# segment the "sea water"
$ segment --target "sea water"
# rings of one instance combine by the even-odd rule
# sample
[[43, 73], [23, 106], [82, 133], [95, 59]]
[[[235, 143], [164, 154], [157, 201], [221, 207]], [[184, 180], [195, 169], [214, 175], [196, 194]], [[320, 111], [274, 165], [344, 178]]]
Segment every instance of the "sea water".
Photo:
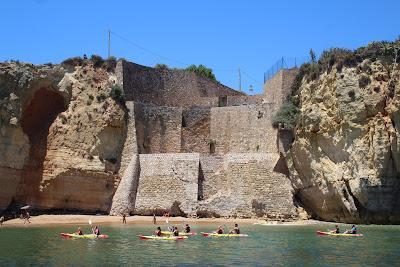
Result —
[[[359, 232], [363, 233], [365, 237], [341, 237], [319, 236], [315, 234], [317, 230], [326, 230], [334, 225], [280, 226], [250, 225], [241, 225], [241, 231], [250, 237], [232, 238], [207, 238], [200, 235], [194, 236], [182, 241], [145, 241], [138, 238], [138, 234], [150, 234], [155, 228], [154, 226], [136, 225], [104, 225], [100, 228], [103, 234], [109, 234], [109, 239], [90, 240], [86, 239], [64, 239], [60, 237], [59, 232], [73, 232], [77, 229], [73, 225], [41, 227], [0, 227], [0, 266], [152, 266], [297, 266], [400, 266], [400, 226], [358, 226]], [[215, 229], [217, 225], [193, 225], [192, 230], [198, 232], [209, 232]], [[90, 227], [81, 225], [84, 231], [88, 232]]]

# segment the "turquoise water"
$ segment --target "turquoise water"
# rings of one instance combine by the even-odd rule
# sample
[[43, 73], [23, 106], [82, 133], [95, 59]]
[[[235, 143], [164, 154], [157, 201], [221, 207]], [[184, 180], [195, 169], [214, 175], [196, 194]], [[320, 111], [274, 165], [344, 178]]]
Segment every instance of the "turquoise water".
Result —
[[[42, 265], [47, 266], [165, 266], [173, 265], [184, 266], [200, 265], [205, 266], [209, 265], [226, 266], [238, 265], [243, 266], [400, 266], [400, 226], [359, 226], [359, 231], [366, 235], [360, 238], [330, 237], [322, 237], [315, 234], [315, 230], [324, 230], [331, 225], [295, 226], [279, 226], [243, 225], [240, 230], [249, 234], [248, 238], [208, 238], [197, 236], [181, 241], [144, 241], [137, 238], [138, 234], [153, 232], [154, 227], [136, 225], [118, 226], [101, 226], [102, 233], [110, 234], [110, 239], [89, 240], [85, 239], [63, 239], [59, 237], [59, 232], [74, 232], [75, 226], [15, 228], [4, 227], [0, 229], [0, 266]], [[212, 231], [212, 226], [199, 226], [193, 225], [193, 231], [200, 232]]]

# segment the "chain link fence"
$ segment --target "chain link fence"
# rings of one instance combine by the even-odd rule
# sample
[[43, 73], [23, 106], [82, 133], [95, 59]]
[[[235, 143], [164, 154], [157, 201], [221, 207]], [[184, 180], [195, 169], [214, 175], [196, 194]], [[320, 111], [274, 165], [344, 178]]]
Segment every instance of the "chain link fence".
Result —
[[264, 73], [264, 83], [268, 81], [270, 79], [278, 72], [282, 69], [287, 69], [296, 68], [300, 67], [303, 63], [310, 62], [310, 58], [308, 57], [283, 57], [277, 61], [274, 65], [272, 65], [268, 71]]

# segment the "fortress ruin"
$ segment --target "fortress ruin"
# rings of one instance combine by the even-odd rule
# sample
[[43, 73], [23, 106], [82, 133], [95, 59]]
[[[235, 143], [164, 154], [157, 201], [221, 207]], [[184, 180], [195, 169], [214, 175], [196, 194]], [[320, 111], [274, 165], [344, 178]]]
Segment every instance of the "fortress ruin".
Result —
[[285, 99], [298, 69], [282, 70], [264, 85], [264, 94], [249, 96], [206, 78], [187, 71], [151, 68], [124, 61], [119, 61], [116, 68], [117, 81], [123, 88], [129, 113], [127, 134], [121, 162], [120, 175], [121, 179], [113, 199], [110, 214], [116, 215], [121, 213], [142, 214], [157, 214], [167, 210], [176, 215], [258, 217], [290, 219], [297, 217], [297, 212], [293, 189], [289, 180], [286, 166], [283, 159], [287, 137], [272, 127], [271, 118]]

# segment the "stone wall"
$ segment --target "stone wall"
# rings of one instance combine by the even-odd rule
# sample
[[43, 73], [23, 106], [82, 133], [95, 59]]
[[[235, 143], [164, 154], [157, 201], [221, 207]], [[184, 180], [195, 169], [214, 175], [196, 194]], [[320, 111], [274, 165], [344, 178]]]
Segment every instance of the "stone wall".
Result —
[[206, 108], [191, 108], [183, 111], [182, 118], [182, 135], [181, 152], [186, 153], [203, 153], [208, 154], [210, 151], [210, 109]]
[[196, 211], [198, 195], [198, 181], [199, 159], [199, 154], [193, 153], [189, 154], [183, 153], [178, 154], [162, 154], [140, 155], [140, 164], [141, 170], [135, 208], [137, 214], [152, 214], [157, 210], [170, 210], [174, 204], [180, 208], [185, 214], [192, 214]]
[[261, 104], [263, 101], [264, 96], [262, 95], [247, 95], [245, 96], [228, 96], [227, 99], [227, 106], [250, 105]]
[[[118, 67], [117, 71], [122, 72], [125, 97], [128, 101], [132, 101], [145, 103], [149, 103], [161, 106], [168, 106], [185, 107], [214, 104], [215, 102], [202, 101], [202, 97], [213, 97], [233, 95], [243, 95], [243, 93], [234, 90], [210, 79], [202, 77], [194, 73], [183, 70], [176, 70], [152, 68], [125, 61], [122, 61], [122, 67]], [[121, 76], [120, 72], [117, 76]]]
[[296, 208], [293, 202], [293, 189], [289, 179], [284, 175], [273, 170], [279, 160], [279, 155], [275, 153], [247, 153], [245, 154], [229, 154], [217, 157], [213, 156], [202, 156], [200, 161], [203, 175], [202, 186], [203, 199], [199, 204], [199, 210], [211, 212], [224, 216], [232, 216], [247, 217], [260, 216], [274, 219], [281, 218], [289, 219], [297, 217], [297, 213]]
[[228, 107], [212, 108], [211, 111], [211, 130], [210, 137], [215, 146], [215, 153], [219, 154], [234, 153], [263, 152], [276, 152], [277, 148], [276, 139], [277, 131], [271, 127], [271, 117], [275, 111], [274, 105], [268, 104], [262, 104], [260, 105], [248, 105]]
[[181, 134], [182, 112], [182, 108], [173, 107], [157, 106], [148, 105], [140, 103], [135, 103], [135, 119], [138, 148], [139, 153], [179, 153], [181, 149]]
[[286, 98], [288, 94], [290, 94], [291, 90], [291, 86], [298, 72], [298, 68], [293, 68], [291, 69], [282, 69], [277, 73], [269, 80], [264, 84], [264, 89], [265, 101], [269, 103], [275, 103], [280, 106]]

